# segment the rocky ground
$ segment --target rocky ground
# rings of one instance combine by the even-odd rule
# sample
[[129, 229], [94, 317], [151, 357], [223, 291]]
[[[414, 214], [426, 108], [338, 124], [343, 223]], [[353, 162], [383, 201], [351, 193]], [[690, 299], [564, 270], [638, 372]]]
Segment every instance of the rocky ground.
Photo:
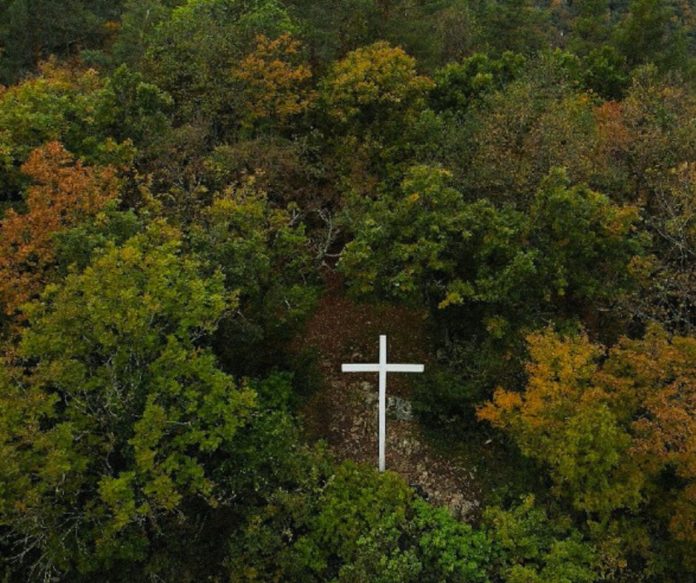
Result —
[[[423, 314], [405, 309], [371, 304], [359, 304], [347, 299], [336, 285], [326, 294], [296, 349], [315, 352], [322, 377], [321, 388], [310, 397], [303, 408], [304, 422], [310, 437], [325, 439], [337, 458], [377, 465], [378, 395], [376, 373], [344, 374], [340, 368], [342, 362], [377, 362], [379, 334], [387, 334], [390, 362], [415, 362], [429, 364], [428, 339]], [[439, 452], [426, 438], [411, 411], [411, 375], [389, 374], [387, 386], [388, 399], [387, 416], [386, 464], [388, 470], [397, 472], [433, 503], [447, 506], [455, 516], [466, 520], [474, 517], [479, 509], [479, 499], [476, 468]]]

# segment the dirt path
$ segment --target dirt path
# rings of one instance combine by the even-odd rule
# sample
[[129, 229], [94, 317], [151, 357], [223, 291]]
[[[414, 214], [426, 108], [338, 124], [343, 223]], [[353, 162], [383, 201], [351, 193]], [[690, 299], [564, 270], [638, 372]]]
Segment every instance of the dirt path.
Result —
[[[338, 459], [346, 459], [377, 465], [378, 397], [376, 373], [344, 374], [340, 371], [341, 362], [373, 362], [377, 359], [379, 334], [387, 334], [389, 338], [389, 359], [394, 362], [416, 362], [428, 364], [431, 358], [423, 313], [392, 306], [354, 303], [344, 296], [337, 281], [328, 290], [296, 349], [315, 351], [323, 378], [323, 387], [308, 400], [301, 413], [310, 438], [324, 438]], [[410, 410], [411, 375], [389, 375], [388, 389], [386, 463], [388, 470], [397, 472], [426, 495], [431, 502], [448, 507], [455, 516], [466, 519], [475, 515], [479, 506], [475, 472], [457, 461], [441, 455], [428, 443]]]

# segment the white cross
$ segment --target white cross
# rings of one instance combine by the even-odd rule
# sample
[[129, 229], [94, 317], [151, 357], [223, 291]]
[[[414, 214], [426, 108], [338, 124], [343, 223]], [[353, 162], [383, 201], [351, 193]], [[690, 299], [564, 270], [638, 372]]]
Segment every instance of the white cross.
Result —
[[420, 364], [387, 364], [387, 339], [386, 335], [380, 335], [380, 342], [379, 363], [375, 364], [342, 364], [342, 372], [379, 372], [379, 470], [383, 472], [385, 469], [385, 450], [386, 428], [386, 380], [387, 372], [423, 373], [424, 369], [424, 365]]

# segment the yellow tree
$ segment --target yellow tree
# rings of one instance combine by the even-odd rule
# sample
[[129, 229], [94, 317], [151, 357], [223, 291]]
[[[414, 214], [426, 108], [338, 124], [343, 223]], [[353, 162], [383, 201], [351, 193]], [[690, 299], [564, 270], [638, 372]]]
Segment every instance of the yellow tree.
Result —
[[357, 124], [366, 127], [377, 122], [398, 121], [408, 121], [424, 107], [426, 93], [434, 84], [429, 78], [417, 74], [416, 61], [400, 48], [390, 46], [387, 42], [381, 41], [372, 45], [355, 50], [334, 65], [322, 85], [322, 96], [327, 106], [329, 114], [334, 121], [350, 125]]
[[233, 78], [240, 82], [242, 87], [241, 102], [242, 124], [245, 129], [251, 129], [265, 123], [284, 127], [292, 117], [305, 112], [314, 99], [314, 94], [309, 85], [312, 75], [310, 67], [302, 61], [301, 44], [286, 32], [274, 40], [264, 35], [257, 36], [254, 50], [246, 55], [232, 71]]
[[640, 501], [643, 478], [632, 463], [627, 463], [627, 453], [631, 444], [630, 436], [614, 411], [612, 395], [594, 381], [602, 349], [591, 343], [585, 334], [566, 339], [549, 330], [527, 337], [530, 359], [526, 368], [529, 380], [523, 393], [498, 388], [492, 401], [479, 409], [478, 417], [511, 434], [523, 453], [544, 463], [551, 469], [556, 494], [568, 497], [576, 509], [606, 517], [613, 510], [624, 507], [635, 508]]
[[394, 170], [394, 164], [406, 161], [417, 140], [416, 123], [425, 110], [427, 93], [434, 84], [430, 78], [418, 74], [415, 60], [402, 49], [381, 41], [353, 51], [334, 64], [320, 84], [320, 103], [326, 115], [327, 133], [333, 140], [332, 159], [338, 160], [339, 172], [347, 176], [352, 188], [357, 192], [372, 193], [376, 183]]

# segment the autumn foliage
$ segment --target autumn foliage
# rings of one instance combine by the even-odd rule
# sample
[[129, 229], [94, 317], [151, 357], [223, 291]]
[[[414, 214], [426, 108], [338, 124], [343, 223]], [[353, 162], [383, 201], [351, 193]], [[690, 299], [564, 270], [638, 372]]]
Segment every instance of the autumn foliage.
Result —
[[51, 277], [51, 269], [55, 255], [53, 236], [60, 231], [73, 226], [98, 212], [111, 200], [117, 198], [118, 184], [114, 170], [109, 168], [89, 167], [76, 160], [59, 142], [51, 142], [31, 153], [21, 170], [33, 181], [26, 192], [26, 212], [18, 212], [13, 209], [8, 210], [0, 226], [0, 295], [4, 312], [11, 317], [23, 303], [36, 296]]
[[370, 124], [375, 124], [375, 129], [381, 124], [391, 121], [405, 121], [417, 114], [424, 101], [425, 93], [433, 84], [430, 79], [417, 73], [415, 60], [399, 47], [394, 47], [385, 42], [378, 42], [372, 45], [351, 52], [342, 60], [334, 64], [328, 76], [323, 83], [323, 95], [329, 114], [336, 122], [362, 125], [363, 129]]
[[[696, 12], [690, 0], [62, 0], [1, 0], [0, 5], [0, 581], [241, 581], [427, 583], [696, 583]], [[392, 456], [408, 451], [390, 474], [355, 466], [357, 436], [371, 433], [367, 379], [340, 376], [340, 362], [360, 362], [371, 335], [388, 333], [394, 363], [422, 344], [425, 372], [389, 384], [388, 395], [409, 400], [412, 409], [388, 400], [398, 414], [386, 440]], [[322, 406], [340, 396], [340, 416]], [[404, 467], [419, 487], [412, 488], [397, 474]], [[381, 315], [396, 315], [394, 336]], [[306, 342], [318, 328], [329, 341]], [[423, 343], [408, 335], [409, 324], [421, 331]], [[456, 516], [434, 503], [446, 499]]]
[[247, 128], [263, 121], [274, 121], [282, 125], [292, 116], [302, 113], [308, 108], [315, 96], [308, 83], [313, 75], [309, 66], [301, 61], [301, 43], [286, 33], [275, 39], [270, 39], [264, 35], [257, 36], [254, 50], [244, 57], [232, 70], [232, 77], [242, 84], [243, 123]]
[[653, 326], [642, 340], [623, 339], [606, 354], [602, 347], [592, 343], [585, 334], [564, 338], [550, 330], [528, 336], [530, 361], [527, 367], [528, 382], [523, 393], [498, 388], [492, 401], [479, 408], [478, 417], [509, 433], [525, 454], [540, 461], [550, 469], [558, 497], [568, 498], [576, 509], [585, 512], [588, 518], [607, 520], [617, 512], [657, 505], [671, 534], [677, 540], [696, 544], [696, 338], [671, 336], [661, 329]]

